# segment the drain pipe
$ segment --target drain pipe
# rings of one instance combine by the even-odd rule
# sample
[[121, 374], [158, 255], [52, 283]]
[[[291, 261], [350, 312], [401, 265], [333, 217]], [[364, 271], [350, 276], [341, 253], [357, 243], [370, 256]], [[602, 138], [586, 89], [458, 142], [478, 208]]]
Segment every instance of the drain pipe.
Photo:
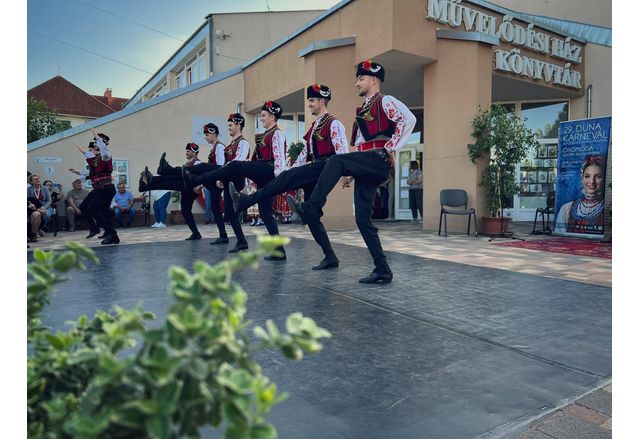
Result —
[[205, 17], [208, 22], [209, 37], [208, 35], [209, 43], [209, 69], [210, 75], [208, 76], [213, 76], [214, 74], [214, 34], [213, 18], [213, 14], [210, 14]]
[[590, 83], [587, 88], [587, 118], [591, 118], [592, 112], [592, 86]]
[[236, 109], [236, 113], [237, 113], [241, 114], [241, 108], [242, 108], [244, 104], [242, 102], [238, 102], [240, 103], [237, 103]]

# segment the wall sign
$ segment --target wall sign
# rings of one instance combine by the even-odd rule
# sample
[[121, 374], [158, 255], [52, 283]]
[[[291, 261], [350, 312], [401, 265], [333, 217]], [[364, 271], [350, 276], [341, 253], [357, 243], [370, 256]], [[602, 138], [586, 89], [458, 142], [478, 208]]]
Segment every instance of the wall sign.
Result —
[[64, 160], [60, 157], [49, 157], [39, 156], [34, 158], [34, 163], [37, 164], [61, 164]]
[[[581, 76], [580, 72], [574, 70], [573, 66], [582, 63], [582, 45], [573, 44], [571, 38], [557, 38], [536, 29], [534, 24], [530, 23], [524, 27], [513, 22], [514, 17], [506, 15], [500, 18], [461, 4], [461, 0], [427, 0], [427, 19], [448, 25], [453, 28], [461, 27], [466, 31], [472, 31], [481, 32], [497, 38], [504, 43], [516, 46], [508, 51], [499, 49], [495, 51], [495, 70], [501, 71], [574, 89], [582, 89]], [[565, 62], [562, 66], [522, 55], [520, 49], [526, 49], [553, 57]]]

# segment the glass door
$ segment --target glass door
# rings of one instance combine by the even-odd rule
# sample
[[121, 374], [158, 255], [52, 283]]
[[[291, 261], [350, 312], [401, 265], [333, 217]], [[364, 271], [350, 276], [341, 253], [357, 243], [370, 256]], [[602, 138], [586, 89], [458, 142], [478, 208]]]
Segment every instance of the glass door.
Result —
[[[412, 220], [412, 214], [409, 205], [409, 185], [406, 183], [409, 176], [410, 163], [422, 157], [422, 145], [411, 144], [404, 147], [396, 154], [396, 159], [394, 189], [394, 219], [407, 220]], [[419, 160], [419, 168], [422, 168], [421, 160]]]

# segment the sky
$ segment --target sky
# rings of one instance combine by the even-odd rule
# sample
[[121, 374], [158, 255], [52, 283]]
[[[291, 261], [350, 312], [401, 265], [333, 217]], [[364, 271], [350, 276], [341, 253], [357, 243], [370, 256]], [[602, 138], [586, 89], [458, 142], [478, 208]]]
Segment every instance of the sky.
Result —
[[204, 21], [208, 13], [267, 11], [267, 6], [273, 11], [292, 10], [328, 9], [340, 0], [249, 0], [227, 1], [199, 0], [112, 0], [108, 1], [88, 0], [27, 0], [27, 90], [59, 74], [88, 93], [101, 96], [107, 88], [111, 88], [115, 97], [130, 98], [162, 65]]

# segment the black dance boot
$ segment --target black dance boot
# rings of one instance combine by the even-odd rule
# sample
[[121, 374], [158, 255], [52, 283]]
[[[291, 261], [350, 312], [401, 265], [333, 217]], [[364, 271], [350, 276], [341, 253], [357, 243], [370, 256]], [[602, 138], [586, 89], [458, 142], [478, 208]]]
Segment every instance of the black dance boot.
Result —
[[157, 174], [160, 175], [168, 175], [173, 174], [174, 168], [167, 163], [166, 158], [166, 152], [162, 152], [164, 153], [162, 154], [159, 162], [159, 166], [157, 170]]
[[286, 253], [283, 246], [279, 246], [279, 247], [275, 249], [274, 253], [264, 256], [264, 260], [273, 261], [285, 261], [286, 259]]
[[245, 239], [242, 241], [238, 240], [237, 244], [233, 248], [229, 250], [229, 253], [235, 253], [241, 251], [248, 250], [248, 244]]
[[336, 254], [329, 256], [328, 256], [323, 259], [318, 265], [312, 267], [312, 270], [324, 270], [333, 268], [337, 268], [339, 265], [339, 261], [335, 255]]
[[359, 283], [371, 284], [382, 283], [390, 283], [393, 278], [393, 273], [389, 271], [385, 273], [378, 273], [374, 270], [370, 275], [364, 278], [359, 279]]
[[190, 190], [202, 184], [203, 184], [201, 176], [191, 173], [186, 167], [182, 167], [182, 176], [185, 190]]
[[100, 233], [100, 229], [98, 228], [90, 230], [89, 235], [86, 236], [87, 239], [89, 239], [93, 237], [94, 236], [98, 235]]
[[104, 237], [106, 238], [102, 241], [101, 242], [102, 245], [115, 244], [119, 244], [120, 242], [118, 235], [115, 233]]
[[148, 166], [147, 168], [146, 166], [144, 171], [140, 173], [139, 186], [139, 192], [145, 192], [149, 190], [149, 186], [152, 180], [153, 180], [153, 176], [148, 170]]

